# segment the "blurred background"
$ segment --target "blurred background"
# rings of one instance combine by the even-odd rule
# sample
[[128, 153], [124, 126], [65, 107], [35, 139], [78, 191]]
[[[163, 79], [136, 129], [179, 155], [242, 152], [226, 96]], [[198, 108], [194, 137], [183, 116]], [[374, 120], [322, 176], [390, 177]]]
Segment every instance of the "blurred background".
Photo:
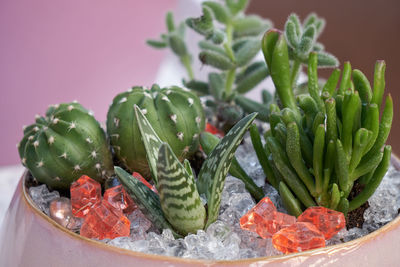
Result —
[[[151, 85], [156, 78], [159, 65], [167, 54], [148, 48], [145, 44], [145, 39], [157, 37], [165, 29], [164, 16], [167, 10], [175, 10], [182, 17], [196, 10], [182, 8], [191, 0], [121, 0], [117, 1], [97, 0], [78, 1], [42, 0], [0, 0], [0, 119], [1, 125], [0, 152], [0, 166], [15, 164], [19, 162], [16, 145], [22, 137], [22, 125], [27, 125], [33, 122], [35, 114], [43, 114], [49, 104], [77, 100], [89, 109], [93, 110], [98, 120], [105, 121], [107, 109], [115, 95], [133, 85]], [[400, 72], [400, 47], [400, 2], [395, 0], [375, 1], [371, 0], [335, 1], [310, 0], [306, 1], [286, 0], [277, 1], [263, 0], [253, 0], [248, 11], [271, 19], [277, 28], [282, 29], [284, 21], [291, 12], [296, 12], [303, 20], [309, 12], [314, 11], [328, 21], [320, 40], [326, 45], [326, 50], [337, 56], [341, 62], [351, 60], [352, 67], [361, 69], [371, 80], [376, 59], [385, 59], [387, 63], [386, 78], [387, 91], [391, 93], [394, 98], [395, 103], [399, 103], [399, 93], [400, 81], [396, 79]], [[400, 135], [400, 119], [395, 115], [395, 122], [389, 138], [395, 153], [400, 153], [400, 140], [395, 137]], [[325, 77], [330, 72], [324, 70]]]

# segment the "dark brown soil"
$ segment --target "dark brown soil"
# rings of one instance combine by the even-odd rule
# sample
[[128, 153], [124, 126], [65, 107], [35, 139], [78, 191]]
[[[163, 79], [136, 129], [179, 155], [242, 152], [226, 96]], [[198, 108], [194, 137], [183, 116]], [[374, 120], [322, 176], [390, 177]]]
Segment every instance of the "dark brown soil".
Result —
[[[364, 224], [364, 219], [363, 215], [365, 211], [369, 206], [369, 205], [368, 201], [358, 208], [348, 213], [346, 221], [347, 222], [346, 226], [348, 230], [349, 229], [355, 227], [362, 228], [363, 222]], [[358, 183], [355, 183], [351, 192], [349, 196], [349, 200], [351, 200], [356, 196], [363, 190], [364, 186]]]
[[193, 154], [189, 160], [191, 166], [196, 174], [197, 176], [199, 173], [202, 165], [205, 160], [205, 153], [199, 150]]

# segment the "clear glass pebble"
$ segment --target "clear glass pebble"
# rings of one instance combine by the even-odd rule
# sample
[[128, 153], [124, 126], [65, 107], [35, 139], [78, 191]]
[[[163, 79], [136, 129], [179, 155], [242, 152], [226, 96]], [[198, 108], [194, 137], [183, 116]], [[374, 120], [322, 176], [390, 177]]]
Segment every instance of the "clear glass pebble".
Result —
[[48, 215], [49, 215], [49, 206], [51, 201], [55, 199], [60, 197], [60, 195], [58, 191], [54, 191], [50, 192], [45, 184], [38, 186], [29, 188], [29, 194], [36, 205], [39, 209]]
[[[210, 225], [205, 231], [201, 230], [194, 234], [190, 234], [183, 238], [175, 239], [171, 231], [167, 229], [159, 232], [138, 208], [127, 217], [131, 222], [131, 232], [129, 237], [121, 237], [110, 240], [100, 241], [122, 248], [145, 253], [197, 259], [220, 260], [230, 260], [281, 255], [272, 245], [271, 239], [262, 239], [255, 233], [241, 229], [239, 225], [239, 219], [256, 204], [250, 195], [245, 189], [244, 183], [235, 177], [228, 175], [222, 192], [221, 207], [217, 221]], [[363, 236], [381, 227], [395, 218], [400, 208], [400, 173], [391, 166], [383, 181], [369, 201], [370, 206], [365, 212], [364, 216], [365, 220], [363, 228], [344, 229], [327, 241], [327, 245], [333, 245], [353, 240]], [[265, 195], [269, 197], [280, 212], [285, 212], [282, 202], [276, 190], [264, 181], [265, 177], [251, 146], [251, 142], [247, 136], [244, 145], [240, 146], [236, 153], [239, 162], [246, 171], [264, 191]], [[48, 215], [48, 206], [51, 200], [59, 197], [58, 192], [49, 192], [46, 185], [31, 187], [29, 193], [37, 206]]]

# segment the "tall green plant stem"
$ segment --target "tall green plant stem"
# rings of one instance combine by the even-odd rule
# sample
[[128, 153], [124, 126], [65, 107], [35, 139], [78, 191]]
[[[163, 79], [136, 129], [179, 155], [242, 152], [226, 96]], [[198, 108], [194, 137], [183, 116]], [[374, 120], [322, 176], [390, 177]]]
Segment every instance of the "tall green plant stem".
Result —
[[301, 61], [297, 59], [295, 59], [293, 63], [292, 69], [291, 71], [291, 75], [290, 80], [292, 89], [295, 86], [297, 79], [299, 73], [301, 69]]
[[[227, 40], [225, 44], [224, 43], [224, 48], [227, 54], [232, 61], [235, 62], [235, 57], [231, 47], [232, 43], [233, 29], [232, 25], [229, 21], [226, 25], [226, 32]], [[231, 95], [232, 91], [232, 87], [234, 83], [235, 80], [236, 68], [227, 71], [226, 81], [225, 86], [225, 97], [229, 97]]]
[[188, 74], [190, 80], [193, 80], [194, 78], [194, 74], [191, 64], [191, 60], [189, 54], [187, 54], [185, 55], [180, 58], [182, 63], [184, 66]]

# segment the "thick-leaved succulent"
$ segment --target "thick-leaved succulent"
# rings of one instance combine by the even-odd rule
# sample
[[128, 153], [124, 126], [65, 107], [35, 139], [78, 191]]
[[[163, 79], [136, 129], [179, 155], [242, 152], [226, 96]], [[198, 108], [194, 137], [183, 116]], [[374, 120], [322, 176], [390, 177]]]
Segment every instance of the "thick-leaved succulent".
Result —
[[113, 165], [112, 156], [103, 130], [100, 125], [90, 113], [78, 103], [73, 102], [50, 106], [46, 113], [45, 117], [37, 116], [35, 123], [24, 128], [24, 136], [18, 146], [20, 157], [23, 165], [27, 167], [35, 178], [40, 182], [45, 184], [54, 189], [62, 189], [67, 190], [72, 182], [77, 179], [82, 175], [87, 175], [96, 180], [102, 182], [113, 173]]
[[[312, 51], [308, 58], [308, 93], [294, 97], [291, 78], [295, 65], [290, 66], [286, 40], [280, 32], [272, 30], [265, 34], [262, 47], [274, 83], [282, 106], [271, 105], [270, 129], [265, 135], [266, 144], [263, 148], [256, 126], [250, 129], [254, 147], [264, 170], [270, 183], [277, 188], [289, 212], [298, 216], [305, 207], [320, 205], [346, 213], [359, 207], [371, 196], [380, 183], [389, 166], [391, 147], [385, 144], [390, 130], [393, 116], [393, 105], [391, 95], [387, 96], [384, 105], [383, 100], [385, 86], [384, 73], [386, 64], [382, 61], [376, 62], [373, 88], [364, 74], [356, 69], [352, 70], [350, 63], [345, 62], [339, 87], [340, 70], [336, 68], [321, 89], [318, 83], [317, 65], [320, 58], [318, 53]], [[350, 194], [355, 184], [361, 189]], [[380, 109], [383, 104], [383, 110], [380, 116]]]
[[138, 122], [135, 115], [134, 106], [137, 105], [146, 116], [146, 117], [161, 140], [169, 143], [172, 149], [181, 161], [190, 156], [199, 148], [199, 136], [205, 127], [205, 117], [203, 108], [198, 97], [193, 93], [176, 86], [161, 89], [158, 85], [154, 85], [150, 90], [143, 87], [134, 87], [126, 92], [121, 93], [115, 97], [107, 115], [107, 132], [110, 137], [111, 143], [116, 156], [126, 168], [132, 171], [136, 171], [147, 177], [149, 176], [149, 168], [147, 163], [145, 147], [142, 142]]
[[[149, 166], [151, 171], [153, 180], [160, 195], [158, 195], [119, 167], [115, 167], [115, 172], [123, 185], [139, 207], [148, 217], [156, 227], [172, 229], [175, 235], [185, 235], [207, 227], [217, 219], [221, 198], [222, 189], [236, 149], [240, 143], [244, 134], [257, 115], [251, 114], [239, 121], [225, 136], [212, 151], [202, 166], [197, 181], [188, 160], [185, 160], [183, 164], [179, 161], [168, 143], [162, 141], [158, 136], [150, 123], [143, 114], [140, 108], [136, 106], [135, 113], [146, 152]], [[201, 198], [206, 199], [207, 207], [205, 207]]]
[[[196, 18], [190, 18], [176, 26], [172, 14], [168, 13], [166, 17], [167, 33], [161, 35], [161, 40], [148, 40], [148, 44], [156, 48], [170, 48], [180, 59], [187, 71], [187, 78], [183, 80], [185, 86], [203, 96], [208, 96], [206, 103], [212, 113], [208, 116], [217, 127], [226, 131], [247, 113], [258, 112], [258, 119], [268, 122], [268, 105], [273, 102], [273, 96], [266, 90], [262, 91], [263, 104], [248, 98], [243, 95], [254, 88], [270, 75], [267, 67], [264, 61], [256, 60], [256, 56], [260, 51], [261, 38], [263, 33], [272, 27], [272, 21], [257, 16], [244, 14], [250, 0], [242, 0], [236, 1], [226, 0], [222, 2], [206, 1], [202, 3], [203, 16]], [[298, 75], [310, 52], [319, 51], [318, 67], [334, 67], [338, 65], [337, 58], [324, 51], [324, 46], [317, 41], [325, 25], [325, 21], [314, 14], [310, 14], [302, 24], [296, 15], [292, 14], [288, 19], [285, 26], [285, 35], [289, 44], [289, 56], [293, 69], [291, 76], [292, 86], [297, 87]], [[192, 66], [192, 56], [185, 42], [185, 25], [202, 35], [203, 39], [199, 42], [200, 52], [197, 58], [205, 65], [209, 65], [212, 69], [208, 74], [208, 81], [202, 81], [196, 78]]]

